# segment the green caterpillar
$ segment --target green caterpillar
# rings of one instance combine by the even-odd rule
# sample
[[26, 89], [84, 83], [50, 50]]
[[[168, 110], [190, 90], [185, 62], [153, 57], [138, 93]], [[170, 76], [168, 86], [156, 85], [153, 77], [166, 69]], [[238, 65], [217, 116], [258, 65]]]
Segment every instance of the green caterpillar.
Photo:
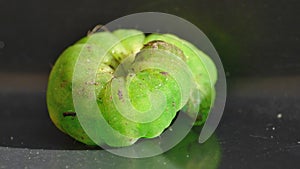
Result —
[[[197, 122], [193, 125], [202, 125], [206, 119], [215, 97], [215, 92], [214, 85], [217, 80], [217, 73], [215, 65], [210, 58], [190, 43], [171, 34], [151, 34], [146, 37], [142, 31], [130, 29], [120, 29], [112, 32], [108, 31], [90, 34], [77, 42], [65, 50], [57, 60], [51, 72], [49, 79], [47, 93], [47, 103], [50, 116], [54, 124], [62, 131], [79, 141], [88, 145], [96, 145], [95, 141], [90, 138], [83, 129], [77, 117], [73, 101], [72, 88], [77, 82], [73, 80], [74, 72], [74, 68], [80, 55], [87, 59], [87, 63], [101, 53], [102, 57], [96, 73], [96, 77], [94, 82], [79, 80], [85, 84], [94, 86], [98, 107], [101, 111], [104, 120], [118, 133], [122, 135], [122, 137], [113, 134], [105, 133], [100, 133], [102, 139], [96, 142], [114, 147], [127, 146], [134, 144], [139, 138], [153, 138], [158, 136], [169, 126], [179, 110], [180, 110], [192, 117], [197, 117]], [[95, 125], [95, 133], [97, 133], [97, 129]]]

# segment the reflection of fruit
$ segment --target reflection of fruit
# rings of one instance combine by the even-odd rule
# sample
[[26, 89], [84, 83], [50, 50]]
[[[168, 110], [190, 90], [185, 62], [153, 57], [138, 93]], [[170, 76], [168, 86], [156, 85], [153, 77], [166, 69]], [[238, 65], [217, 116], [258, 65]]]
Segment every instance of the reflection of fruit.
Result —
[[[79, 141], [89, 145], [95, 144], [87, 135], [80, 124], [77, 118], [73, 103], [72, 93], [73, 77], [74, 68], [77, 60], [80, 55], [84, 55], [88, 60], [98, 54], [98, 50], [102, 50], [107, 51], [100, 64], [97, 73], [96, 78], [94, 82], [85, 82], [85, 85], [94, 85], [98, 104], [103, 116], [110, 126], [121, 134], [126, 136], [126, 140], [114, 143], [104, 142], [111, 146], [127, 146], [132, 144], [139, 138], [152, 138], [161, 134], [164, 129], [168, 127], [174, 118], [178, 110], [182, 109], [191, 116], [196, 116], [200, 105], [199, 120], [197, 124], [202, 124], [206, 119], [211, 103], [214, 99], [214, 90], [213, 86], [216, 81], [217, 76], [215, 67], [212, 61], [203, 53], [191, 44], [173, 35], [161, 35], [153, 34], [145, 38], [142, 32], [135, 30], [120, 30], [112, 32], [104, 32], [92, 34], [82, 39], [64, 51], [55, 64], [50, 74], [47, 95], [47, 102], [50, 116], [55, 125], [61, 130]], [[148, 122], [139, 122], [138, 117], [148, 116], [156, 113], [159, 111], [163, 112], [154, 121]], [[129, 120], [119, 112], [121, 110], [131, 116]], [[192, 91], [196, 91], [201, 94], [191, 95]], [[124, 107], [124, 102], [127, 103]], [[105, 135], [106, 133], [99, 134]]]
[[113, 159], [116, 161], [117, 166], [114, 168], [135, 169], [146, 168], [169, 169], [217, 169], [220, 163], [221, 159], [221, 147], [217, 139], [216, 135], [214, 135], [203, 144], [199, 144], [197, 140], [199, 136], [198, 133], [200, 132], [191, 131], [182, 141], [170, 150], [164, 153], [157, 156], [152, 157], [143, 159], [138, 159], [130, 158], [132, 159], [116, 158]]
[[205, 143], [201, 144], [198, 143], [198, 139], [199, 135], [196, 132], [192, 131], [177, 145], [172, 149], [164, 154], [164, 156], [168, 158], [169, 160], [175, 164], [173, 165], [179, 167], [177, 168], [196, 169], [217, 169], [221, 159], [221, 153], [220, 146], [217, 139], [215, 135], [214, 135], [208, 140]]

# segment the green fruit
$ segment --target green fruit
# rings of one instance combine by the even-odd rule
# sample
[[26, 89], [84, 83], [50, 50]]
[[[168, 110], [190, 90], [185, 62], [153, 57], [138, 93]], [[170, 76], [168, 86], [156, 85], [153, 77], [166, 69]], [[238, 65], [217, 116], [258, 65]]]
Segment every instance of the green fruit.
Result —
[[[182, 39], [181, 39], [174, 35], [168, 34], [152, 34], [146, 37], [144, 44], [150, 42], [154, 40], [159, 40], [167, 42], [177, 47], [182, 50], [186, 58], [186, 63], [189, 67], [192, 72], [195, 81], [197, 85], [197, 90], [199, 91], [200, 95], [192, 97], [188, 103], [182, 110], [187, 113], [191, 116], [197, 116], [198, 120], [194, 125], [199, 125], [203, 124], [207, 117], [210, 109], [215, 99], [215, 90], [214, 86], [217, 80], [217, 70], [212, 60], [205, 54], [190, 43]], [[197, 109], [200, 102], [199, 114], [195, 113], [194, 109]]]
[[[79, 141], [88, 145], [105, 144], [114, 147], [130, 146], [140, 138], [153, 138], [159, 136], [171, 123], [175, 117], [177, 112], [182, 109], [184, 112], [193, 117], [197, 116], [199, 119], [196, 124], [202, 124], [206, 118], [214, 98], [214, 84], [217, 78], [215, 66], [208, 56], [203, 53], [191, 44], [173, 35], [163, 34], [165, 35], [152, 34], [147, 37], [141, 32], [137, 30], [129, 30], [121, 29], [113, 32], [105, 32], [95, 33], [83, 38], [65, 50], [57, 60], [51, 72], [49, 79], [47, 93], [47, 103], [50, 116], [54, 124], [62, 131]], [[97, 128], [98, 124], [88, 124], [96, 130], [92, 132], [99, 135], [99, 140], [92, 140], [86, 133], [79, 121], [74, 107], [72, 91], [72, 87], [78, 84], [94, 85], [98, 107], [104, 119], [114, 131], [113, 133], [107, 132], [103, 132], [99, 133]], [[102, 59], [99, 64], [94, 82], [84, 80], [84, 78], [74, 81], [74, 68], [80, 55], [87, 59], [87, 64], [80, 64], [88, 70], [89, 61], [99, 57], [100, 54]], [[83, 113], [86, 119], [94, 119], [93, 115], [87, 113]], [[82, 96], [87, 95], [83, 89]], [[200, 113], [198, 113], [200, 106]]]

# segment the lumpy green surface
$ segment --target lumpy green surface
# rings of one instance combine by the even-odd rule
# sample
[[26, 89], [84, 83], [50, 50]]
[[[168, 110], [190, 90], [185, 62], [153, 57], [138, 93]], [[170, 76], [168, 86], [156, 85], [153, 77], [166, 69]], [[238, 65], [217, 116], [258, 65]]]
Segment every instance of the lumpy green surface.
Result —
[[[211, 59], [206, 55], [190, 43], [173, 35], [167, 34], [152, 34], [146, 37], [143, 33], [137, 30], [128, 30], [122, 29], [112, 32], [106, 32], [96, 33], [83, 38], [65, 50], [60, 56], [56, 62], [51, 72], [49, 79], [47, 93], [47, 103], [50, 116], [54, 124], [62, 131], [79, 141], [89, 145], [93, 145], [97, 144], [86, 134], [77, 117], [73, 102], [72, 89], [74, 68], [78, 58], [81, 54], [88, 60], [93, 57], [102, 53], [103, 55], [96, 73], [95, 82], [85, 82], [85, 84], [95, 86], [95, 93], [97, 97], [97, 103], [102, 114], [107, 123], [117, 132], [125, 136], [127, 140], [119, 141], [123, 144], [115, 144], [104, 140], [102, 144], [106, 144], [112, 146], [127, 146], [132, 144], [140, 138], [151, 138], [159, 136], [171, 123], [179, 110], [182, 110], [189, 115], [198, 117], [197, 125], [203, 124], [208, 114], [215, 95], [214, 85], [217, 79], [216, 69]], [[145, 121], [146, 117], [151, 117], [152, 113], [157, 119], [150, 121]], [[97, 133], [97, 127], [95, 127], [95, 133]], [[103, 52], [97, 52], [101, 49]], [[99, 145], [99, 140], [96, 141]]]

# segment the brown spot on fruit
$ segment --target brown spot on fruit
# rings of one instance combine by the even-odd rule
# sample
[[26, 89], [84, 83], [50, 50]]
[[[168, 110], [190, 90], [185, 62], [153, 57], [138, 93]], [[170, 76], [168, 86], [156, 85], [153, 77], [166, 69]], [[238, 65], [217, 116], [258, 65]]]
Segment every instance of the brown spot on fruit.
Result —
[[163, 45], [166, 43], [164, 41], [160, 40], [154, 40], [150, 42], [149, 42], [143, 46], [145, 47], [149, 47], [157, 49], [158, 47], [158, 45]]
[[168, 74], [168, 72], [160, 72], [162, 75], [167, 76]]
[[173, 108], [174, 106], [175, 108], [175, 104], [176, 105], [174, 101], [172, 103]]
[[67, 84], [67, 82], [68, 81], [64, 80], [60, 83], [60, 87], [63, 88], [65, 88]]
[[118, 94], [119, 100], [122, 100], [123, 99], [123, 95], [121, 90], [118, 90]]

